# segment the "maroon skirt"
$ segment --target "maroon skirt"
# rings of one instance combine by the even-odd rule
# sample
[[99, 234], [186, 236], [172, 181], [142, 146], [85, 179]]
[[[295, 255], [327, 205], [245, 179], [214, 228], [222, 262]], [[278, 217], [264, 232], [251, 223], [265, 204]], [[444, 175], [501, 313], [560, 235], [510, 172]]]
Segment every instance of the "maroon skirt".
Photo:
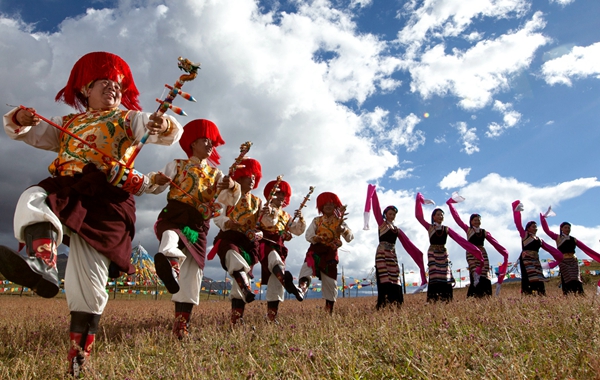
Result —
[[[82, 174], [71, 176], [50, 177], [37, 184], [48, 193], [46, 203], [64, 225], [77, 234], [92, 247], [105, 256], [118, 266], [120, 270], [129, 274], [135, 274], [135, 267], [131, 264], [132, 242], [135, 232], [135, 201], [133, 195], [108, 183], [105, 174], [97, 169], [93, 164], [89, 164], [84, 167]], [[63, 240], [65, 244], [69, 246], [69, 240], [67, 236]]]
[[[180, 241], [180, 247], [185, 246], [201, 269], [205, 268], [206, 254], [207, 236], [210, 226], [210, 220], [205, 220], [200, 213], [193, 207], [184, 203], [174, 200], [169, 200], [167, 204], [161, 211], [155, 225], [155, 232], [158, 239], [160, 240], [164, 231], [169, 230], [173, 230], [178, 234]], [[193, 242], [182, 232], [186, 227], [197, 232], [197, 239]]]
[[[252, 241], [243, 233], [237, 231], [230, 230], [226, 231], [220, 231], [214, 239], [214, 245], [213, 249], [219, 257], [223, 269], [228, 270], [226, 266], [226, 255], [227, 251], [232, 250], [244, 257], [251, 268], [259, 261], [259, 254], [258, 243]], [[249, 275], [253, 278], [251, 271]]]
[[261, 266], [261, 280], [263, 284], [267, 284], [271, 274], [268, 267], [268, 256], [271, 251], [274, 250], [279, 254], [284, 264], [289, 250], [285, 247], [284, 242], [283, 235], [279, 235], [278, 233], [272, 233], [263, 231], [263, 239], [259, 241], [259, 259]]
[[312, 255], [315, 265], [313, 268], [313, 275], [314, 275], [321, 279], [321, 273], [326, 274], [329, 278], [337, 279], [337, 264], [339, 263], [338, 250], [331, 247], [331, 246], [319, 243], [315, 243], [310, 245], [307, 255]]

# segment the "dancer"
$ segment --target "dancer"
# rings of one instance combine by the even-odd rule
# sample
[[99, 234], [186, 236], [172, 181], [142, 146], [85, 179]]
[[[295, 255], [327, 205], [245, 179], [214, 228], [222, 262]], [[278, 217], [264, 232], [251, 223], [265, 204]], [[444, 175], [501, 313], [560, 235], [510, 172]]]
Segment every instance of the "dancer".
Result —
[[251, 158], [246, 158], [241, 161], [240, 167], [234, 171], [231, 177], [241, 185], [241, 198], [233, 207], [229, 207], [219, 216], [213, 219], [220, 231], [215, 238], [213, 248], [209, 256], [209, 260], [218, 254], [222, 267], [234, 278], [230, 295], [232, 308], [230, 322], [232, 326], [242, 321], [246, 304], [254, 301], [255, 295], [251, 289], [250, 282], [252, 268], [259, 260], [258, 243], [263, 234], [256, 227], [260, 213], [263, 208], [261, 199], [250, 192], [257, 188], [262, 177], [262, 171], [260, 163], [256, 160]]
[[418, 265], [421, 275], [422, 285], [427, 283], [424, 267], [423, 259], [424, 255], [408, 238], [401, 229], [394, 225], [394, 220], [399, 210], [394, 206], [387, 206], [382, 214], [375, 185], [368, 185], [367, 198], [365, 208], [365, 223], [364, 230], [369, 230], [368, 219], [370, 215], [371, 205], [379, 228], [379, 244], [377, 248], [375, 257], [376, 279], [378, 291], [378, 297], [376, 307], [377, 310], [388, 305], [393, 305], [400, 307], [403, 302], [403, 296], [400, 272], [395, 246], [396, 239], [400, 240], [401, 244]]
[[305, 260], [299, 274], [299, 287], [301, 291], [301, 298], [305, 298], [313, 276], [318, 277], [322, 283], [322, 296], [326, 299], [325, 310], [331, 315], [337, 298], [337, 264], [339, 263], [338, 250], [342, 245], [341, 236], [347, 242], [353, 241], [353, 236], [351, 229], [345, 224], [345, 208], [336, 194], [329, 192], [323, 192], [317, 198], [317, 206], [320, 216], [315, 217], [306, 231], [305, 238], [310, 244]]
[[514, 223], [521, 237], [522, 249], [519, 259], [519, 263], [521, 274], [521, 293], [527, 295], [545, 295], [545, 286], [544, 282], [548, 280], [543, 276], [543, 269], [539, 257], [539, 251], [541, 247], [552, 255], [556, 261], [550, 264], [548, 268], [553, 268], [563, 260], [563, 254], [557, 249], [550, 246], [537, 236], [537, 225], [535, 221], [529, 221], [523, 230], [521, 218], [521, 211], [523, 211], [523, 205], [519, 200], [515, 200], [512, 204]]
[[239, 184], [216, 168], [220, 158], [216, 148], [224, 143], [217, 126], [211, 121], [197, 118], [186, 125], [179, 143], [189, 159], [177, 159], [169, 163], [160, 172], [149, 174], [155, 184], [148, 192], [158, 194], [170, 186], [166, 205], [159, 214], [154, 230], [161, 244], [154, 258], [157, 273], [169, 292], [173, 294], [172, 299], [175, 305], [174, 335], [180, 340], [187, 336], [190, 319], [194, 305], [198, 305], [205, 262], [207, 235], [210, 225], [210, 220], [215, 212], [215, 199], [226, 207], [235, 205], [241, 196]]
[[[56, 248], [64, 241], [70, 248], [65, 277], [65, 291], [71, 316], [70, 331], [69, 372], [76, 376], [88, 363], [100, 319], [108, 300], [105, 287], [109, 274], [109, 265], [131, 275], [136, 271], [130, 261], [135, 219], [135, 201], [133, 195], [106, 181], [112, 164], [122, 159], [128, 149], [148, 131], [151, 135], [147, 142], [169, 146], [180, 139], [182, 127], [174, 118], [140, 112], [138, 101], [139, 94], [128, 65], [119, 56], [104, 52], [93, 52], [83, 56], [75, 63], [66, 86], [58, 92], [56, 99], [84, 112], [52, 119], [54, 123], [65, 128], [63, 132], [46, 122], [42, 122], [33, 109], [16, 108], [4, 116], [5, 131], [10, 138], [24, 142], [37, 148], [58, 152], [58, 157], [48, 166], [52, 176], [27, 189], [19, 199], [14, 216], [15, 238], [26, 245], [27, 258], [5, 247], [0, 248], [0, 269], [7, 279], [32, 289], [42, 297], [52, 298], [59, 290], [58, 276], [56, 268]], [[118, 109], [121, 103], [127, 110]], [[148, 178], [137, 178], [146, 183]], [[77, 137], [89, 143], [84, 144]]]
[[581, 278], [577, 256], [575, 254], [576, 247], [580, 248], [583, 252], [596, 261], [600, 261], [600, 254], [588, 247], [576, 238], [570, 236], [571, 228], [571, 224], [567, 222], [561, 223], [559, 227], [560, 233], [556, 234], [550, 230], [546, 218], [554, 214], [549, 206], [547, 214], [540, 213], [540, 220], [543, 229], [548, 236], [555, 241], [557, 245], [557, 249], [563, 253], [563, 259], [559, 264], [561, 279], [561, 286], [564, 296], [570, 293], [577, 294], [584, 294], [583, 284]]
[[498, 294], [506, 272], [508, 261], [508, 251], [495, 240], [489, 232], [481, 228], [481, 216], [478, 214], [471, 214], [468, 226], [463, 222], [453, 204], [464, 201], [464, 198], [459, 195], [455, 192], [446, 202], [455, 221], [467, 235], [467, 240], [477, 246], [482, 253], [484, 262], [484, 266], [479, 278], [479, 282], [476, 286], [474, 281], [477, 276], [476, 269], [480, 263], [474, 256], [467, 251], [466, 256], [469, 267], [470, 283], [466, 297], [473, 297], [480, 298], [492, 295], [492, 286], [490, 277], [491, 273], [488, 255], [484, 247], [485, 239], [505, 258], [499, 270], [498, 277], [497, 293]]
[[476, 269], [476, 277], [474, 281], [477, 285], [484, 263], [483, 256], [480, 250], [474, 245], [463, 238], [450, 228], [442, 225], [444, 214], [443, 210], [439, 208], [433, 210], [431, 218], [431, 223], [427, 223], [423, 216], [422, 204], [434, 204], [433, 201], [426, 200], [420, 192], [416, 197], [415, 215], [417, 219], [428, 231], [430, 243], [428, 250], [428, 258], [429, 280], [427, 294], [427, 301], [437, 301], [439, 300], [448, 302], [453, 299], [453, 287], [454, 279], [452, 274], [447, 250], [445, 246], [448, 235], [451, 238], [479, 261], [479, 265]]
[[284, 289], [289, 293], [295, 295], [301, 302], [302, 296], [300, 290], [295, 286], [291, 273], [285, 271], [285, 261], [289, 251], [285, 246], [285, 241], [290, 241], [293, 235], [300, 236], [306, 229], [306, 224], [299, 208], [295, 214], [298, 219], [293, 221], [290, 215], [282, 209], [289, 204], [292, 193], [291, 187], [287, 182], [274, 180], [267, 183], [264, 189], [264, 194], [266, 201], [265, 211], [260, 218], [260, 229], [263, 233], [263, 237], [259, 243], [259, 252], [261, 268], [261, 284], [267, 284], [266, 298], [267, 302], [267, 317], [269, 321], [276, 322], [278, 311], [279, 303], [284, 301]]

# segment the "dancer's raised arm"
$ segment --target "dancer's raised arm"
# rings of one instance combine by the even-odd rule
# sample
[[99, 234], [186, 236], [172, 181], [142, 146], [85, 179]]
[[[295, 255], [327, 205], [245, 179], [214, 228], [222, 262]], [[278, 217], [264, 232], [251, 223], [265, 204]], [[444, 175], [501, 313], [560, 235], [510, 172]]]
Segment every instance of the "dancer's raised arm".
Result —
[[421, 193], [417, 193], [416, 199], [415, 210], [415, 215], [417, 219], [421, 224], [424, 228], [429, 229], [430, 227], [430, 223], [429, 223], [424, 219], [422, 206], [425, 202], [425, 199]]

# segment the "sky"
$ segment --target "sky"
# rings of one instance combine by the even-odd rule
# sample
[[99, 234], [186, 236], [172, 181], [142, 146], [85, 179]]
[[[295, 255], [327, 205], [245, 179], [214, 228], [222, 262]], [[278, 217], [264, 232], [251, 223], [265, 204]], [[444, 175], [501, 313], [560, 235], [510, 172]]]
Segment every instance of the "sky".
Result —
[[[165, 97], [163, 84], [173, 84], [181, 73], [176, 66], [179, 55], [202, 64], [197, 78], [183, 87], [199, 101], [190, 103], [178, 97], [174, 103], [189, 114], [178, 118], [182, 123], [201, 117], [216, 122], [227, 144], [219, 149], [223, 171], [229, 168], [244, 141], [254, 142], [249, 154], [263, 164], [263, 180], [255, 193], [262, 196], [263, 186], [281, 173], [295, 191], [288, 212], [293, 213], [312, 185], [316, 193], [334, 191], [348, 207], [348, 224], [356, 237], [339, 251], [340, 267], [346, 276], [363, 279], [371, 274], [378, 239], [373, 216], [370, 230], [363, 230], [364, 201], [368, 184], [376, 184], [382, 205], [394, 204], [399, 210], [396, 223], [425, 254], [429, 237], [414, 215], [415, 195], [420, 192], [446, 211], [445, 224], [460, 232], [444, 203], [456, 191], [466, 200], [456, 206], [465, 221], [472, 212], [482, 214], [482, 224], [510, 253], [510, 262], [518, 259], [521, 243], [512, 219], [511, 202], [519, 198], [524, 206], [523, 221], [535, 219], [551, 205], [557, 216], [549, 219], [550, 228], [556, 232], [561, 221], [571, 222], [573, 236], [600, 252], [599, 195], [597, 144], [600, 138], [600, 31], [597, 27], [600, 2], [583, 0], [457, 0], [398, 1], [393, 0], [281, 1], [124, 0], [120, 1], [0, 0], [0, 84], [0, 110], [3, 114], [19, 103], [33, 108], [46, 117], [71, 113], [71, 108], [53, 99], [66, 82], [71, 68], [77, 59], [90, 51], [108, 51], [121, 56], [130, 64], [144, 109], [152, 113], [156, 107], [155, 98]], [[0, 244], [16, 248], [11, 218], [21, 191], [48, 176], [47, 167], [56, 153], [38, 150], [0, 134], [0, 178], [3, 200], [0, 205]], [[166, 193], [138, 197], [135, 245], [141, 244], [153, 255], [159, 247], [152, 227], [166, 200]], [[136, 169], [145, 173], [158, 170], [173, 159], [186, 157], [178, 145], [165, 147], [146, 145], [136, 161]], [[309, 245], [302, 235], [288, 243], [287, 269], [297, 276]], [[447, 245], [454, 270], [467, 267], [464, 250], [451, 241]], [[217, 260], [208, 263], [204, 276], [220, 279], [225, 274]], [[417, 267], [398, 243], [398, 256], [407, 271]], [[304, 212], [308, 222], [317, 215], [314, 195]], [[502, 257], [488, 246], [491, 264], [496, 266]], [[427, 220], [434, 207], [427, 204], [424, 209]], [[209, 243], [218, 230], [211, 226]], [[539, 236], [552, 243], [540, 228]]]

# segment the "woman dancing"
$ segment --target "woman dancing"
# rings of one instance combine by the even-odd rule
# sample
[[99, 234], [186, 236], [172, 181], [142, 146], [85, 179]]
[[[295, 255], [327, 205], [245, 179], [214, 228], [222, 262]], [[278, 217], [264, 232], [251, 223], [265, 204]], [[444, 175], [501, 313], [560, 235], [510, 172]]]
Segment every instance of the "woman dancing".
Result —
[[583, 286], [579, 268], [578, 260], [575, 254], [575, 248], [579, 247], [583, 252], [596, 261], [600, 261], [600, 255], [574, 237], [570, 236], [571, 228], [571, 224], [567, 222], [560, 223], [560, 233], [556, 234], [550, 230], [546, 219], [550, 214], [555, 215], [549, 206], [547, 214], [540, 214], [540, 220], [543, 229], [548, 236], [555, 241], [557, 245], [557, 249], [563, 253], [563, 261], [559, 264], [561, 279], [561, 285], [564, 296], [570, 293], [577, 294], [584, 294]]
[[539, 251], [541, 247], [548, 252], [557, 260], [549, 265], [551, 269], [563, 260], [563, 254], [557, 249], [552, 247], [536, 236], [538, 224], [534, 221], [529, 221], [526, 225], [524, 230], [522, 226], [521, 215], [523, 208], [521, 201], [517, 200], [512, 203], [514, 221], [517, 229], [521, 237], [522, 243], [522, 252], [519, 258], [519, 262], [521, 273], [521, 288], [522, 294], [531, 295], [545, 295], [545, 283], [546, 279], [543, 274], [543, 270], [539, 258]]
[[497, 292], [498, 293], [507, 269], [508, 251], [495, 240], [489, 232], [481, 228], [481, 216], [478, 214], [471, 214], [468, 226], [463, 222], [453, 204], [464, 201], [464, 198], [459, 195], [455, 192], [446, 202], [450, 210], [452, 216], [456, 223], [464, 230], [467, 235], [467, 240], [477, 246], [482, 253], [484, 261], [484, 266], [479, 279], [479, 283], [475, 286], [476, 269], [479, 264], [478, 260], [471, 254], [467, 251], [466, 256], [469, 267], [470, 281], [470, 285], [466, 296], [480, 298], [492, 295], [492, 286], [490, 278], [490, 271], [489, 258], [484, 247], [485, 239], [505, 258], [499, 270]]
[[365, 221], [364, 230], [369, 230], [368, 221], [372, 205], [374, 215], [378, 225], [379, 235], [379, 244], [376, 251], [375, 261], [378, 296], [376, 307], [378, 310], [388, 305], [394, 305], [399, 307], [403, 302], [403, 295], [398, 260], [395, 248], [396, 239], [400, 240], [403, 247], [415, 261], [419, 267], [422, 281], [422, 286], [427, 283], [424, 267], [423, 258], [423, 254], [408, 238], [401, 229], [394, 225], [394, 220], [399, 210], [394, 206], [387, 206], [382, 214], [375, 185], [368, 185], [368, 189], [365, 210]]
[[433, 201], [425, 200], [422, 194], [418, 193], [416, 197], [415, 214], [416, 218], [428, 231], [430, 243], [428, 250], [429, 283], [427, 293], [427, 301], [451, 301], [453, 297], [453, 284], [454, 280], [451, 271], [448, 253], [445, 246], [448, 236], [479, 260], [479, 265], [476, 270], [477, 277], [473, 280], [477, 283], [483, 268], [484, 262], [483, 256], [480, 250], [474, 245], [463, 238], [450, 228], [442, 225], [444, 214], [443, 210], [439, 208], [434, 209], [431, 218], [431, 223], [426, 222], [423, 216], [422, 205], [426, 203], [434, 205]]

